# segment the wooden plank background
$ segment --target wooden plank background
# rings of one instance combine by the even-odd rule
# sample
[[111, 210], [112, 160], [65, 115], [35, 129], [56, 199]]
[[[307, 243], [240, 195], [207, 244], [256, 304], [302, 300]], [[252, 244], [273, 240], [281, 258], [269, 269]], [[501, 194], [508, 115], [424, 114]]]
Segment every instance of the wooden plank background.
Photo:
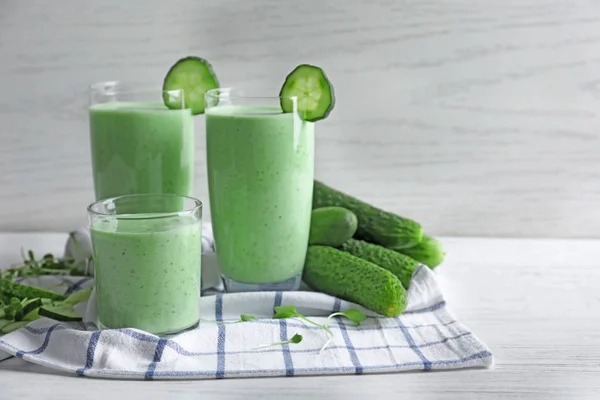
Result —
[[[85, 206], [93, 199], [86, 105], [86, 88], [91, 82], [114, 79], [159, 87], [166, 71], [175, 60], [191, 53], [211, 60], [224, 86], [239, 86], [263, 94], [276, 93], [286, 73], [302, 61], [322, 65], [334, 83], [338, 105], [328, 120], [318, 123], [317, 177], [373, 203], [423, 222], [425, 229], [435, 235], [539, 237], [600, 237], [600, 2], [593, 0], [266, 0], [78, 1], [2, 0], [0, 8], [0, 231], [64, 231], [85, 223]], [[204, 118], [197, 117], [197, 159], [196, 196], [208, 203], [204, 151]]]

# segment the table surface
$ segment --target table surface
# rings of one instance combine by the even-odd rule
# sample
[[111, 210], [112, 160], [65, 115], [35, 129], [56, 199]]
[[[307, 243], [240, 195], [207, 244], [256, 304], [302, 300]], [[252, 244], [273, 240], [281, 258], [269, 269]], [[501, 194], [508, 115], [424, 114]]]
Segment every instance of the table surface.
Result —
[[[600, 399], [600, 280], [600, 240], [442, 238], [447, 248], [447, 260], [439, 269], [439, 278], [451, 311], [488, 345], [495, 357], [495, 364], [491, 369], [317, 377], [265, 378], [170, 382], [110, 381], [68, 376], [13, 358], [0, 363], [0, 399], [35, 399], [40, 398], [81, 399], [104, 398], [118, 390], [119, 398], [188, 398], [200, 394], [220, 399], [287, 397], [307, 399], [358, 398], [376, 394], [378, 398], [390, 398], [397, 395], [410, 395], [423, 399], [500, 399], [517, 398], [540, 399]], [[38, 252], [62, 253], [66, 234], [22, 234], [0, 234], [0, 266], [5, 267], [18, 260], [20, 247]]]

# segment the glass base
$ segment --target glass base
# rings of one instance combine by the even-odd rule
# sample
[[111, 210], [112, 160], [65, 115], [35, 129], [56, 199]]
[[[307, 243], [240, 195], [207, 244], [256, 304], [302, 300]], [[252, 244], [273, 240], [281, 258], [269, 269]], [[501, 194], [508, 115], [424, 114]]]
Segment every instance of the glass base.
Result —
[[249, 283], [237, 282], [222, 275], [222, 279], [227, 293], [246, 292], [271, 291], [295, 291], [299, 289], [301, 281], [302, 274], [298, 275], [285, 281], [270, 283]]
[[[188, 327], [181, 329], [173, 331], [160, 333], [157, 333], [147, 332], [153, 334], [162, 338], [166, 338], [170, 337], [195, 329], [199, 326], [199, 321]], [[107, 327], [101, 323], [98, 318], [96, 324], [99, 330], [109, 329], [113, 329], [108, 327]], [[132, 328], [135, 329], [137, 328]]]

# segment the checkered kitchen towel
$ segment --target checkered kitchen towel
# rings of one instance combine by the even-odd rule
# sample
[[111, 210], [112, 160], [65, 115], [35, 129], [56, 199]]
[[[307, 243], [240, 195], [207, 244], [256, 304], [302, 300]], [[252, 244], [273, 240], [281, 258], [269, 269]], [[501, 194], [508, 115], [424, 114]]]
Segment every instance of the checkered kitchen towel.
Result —
[[[411, 370], [450, 369], [473, 367], [490, 367], [493, 361], [490, 351], [471, 331], [450, 314], [432, 271], [421, 266], [415, 273], [409, 292], [408, 310], [397, 318], [382, 318], [358, 306], [324, 294], [306, 291], [223, 294], [209, 282], [203, 282], [204, 295], [201, 300], [201, 322], [198, 328], [172, 337], [160, 337], [135, 329], [97, 330], [95, 324], [95, 303], [92, 296], [86, 308], [84, 323], [59, 323], [43, 318], [0, 338], [0, 350], [37, 364], [83, 376], [119, 379], [209, 379], [220, 378], [394, 372]], [[321, 354], [317, 353], [328, 337], [323, 330], [297, 319], [272, 320], [273, 306], [293, 305], [303, 314], [322, 324], [330, 313], [352, 307], [362, 309], [369, 317], [358, 327], [346, 320], [334, 319], [329, 325], [334, 334], [333, 341]], [[203, 275], [210, 269], [218, 277], [215, 255], [209, 251], [203, 255]], [[256, 315], [260, 320], [233, 324], [217, 324], [213, 321], [237, 321], [241, 313]], [[93, 286], [93, 278], [72, 278], [74, 283], [68, 291]], [[267, 344], [287, 340], [297, 333], [303, 336], [302, 343], [260, 347]], [[206, 295], [208, 288], [218, 294]]]

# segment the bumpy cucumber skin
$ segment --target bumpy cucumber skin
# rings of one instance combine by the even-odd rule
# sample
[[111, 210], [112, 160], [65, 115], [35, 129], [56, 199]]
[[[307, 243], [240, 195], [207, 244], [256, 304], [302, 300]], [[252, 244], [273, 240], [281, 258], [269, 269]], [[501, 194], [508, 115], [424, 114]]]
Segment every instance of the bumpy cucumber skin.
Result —
[[316, 290], [360, 305], [384, 316], [395, 317], [399, 315], [407, 308], [407, 294], [399, 279], [392, 273], [372, 263], [337, 249], [327, 246], [312, 245], [308, 249], [303, 275], [303, 280], [307, 285]]
[[341, 250], [375, 264], [393, 273], [401, 282], [404, 288], [408, 290], [413, 273], [421, 263], [407, 256], [390, 249], [378, 245], [355, 239], [350, 239], [341, 246]]
[[348, 209], [341, 207], [331, 206], [312, 210], [311, 218], [311, 222], [309, 240], [309, 245], [325, 245], [333, 247], [339, 247], [349, 239], [356, 233], [358, 221], [356, 215]]
[[[180, 59], [174, 64], [170, 68], [163, 81], [163, 99], [164, 103], [168, 108], [175, 109], [181, 109], [180, 104], [171, 104], [169, 101], [169, 96], [167, 91], [180, 89], [183, 90], [185, 107], [190, 108], [192, 115], [197, 115], [205, 113], [205, 93], [209, 90], [219, 88], [220, 84], [212, 66], [206, 59], [195, 56], [188, 56]], [[186, 93], [186, 87], [171, 87], [170, 75], [187, 62], [195, 62], [202, 63], [206, 70], [206, 75], [210, 77], [213, 80], [213, 84], [205, 88], [205, 92], [201, 94], [200, 99], [196, 104], [190, 105], [188, 99], [189, 93]]]
[[66, 296], [56, 293], [30, 286], [25, 285], [6, 279], [0, 279], [0, 295], [10, 298], [11, 297], [15, 297], [21, 300], [28, 298], [45, 298], [57, 301], [62, 301], [66, 299]]
[[356, 214], [358, 221], [358, 228], [354, 238], [360, 239], [389, 248], [398, 249], [413, 247], [421, 241], [423, 233], [419, 223], [372, 206], [356, 198], [332, 188], [319, 181], [315, 180], [313, 194], [313, 209], [329, 206], [338, 206], [346, 208]]
[[440, 265], [444, 260], [445, 256], [445, 251], [442, 244], [439, 240], [427, 235], [424, 235], [420, 243], [413, 247], [395, 250], [400, 253], [412, 258], [427, 266], [431, 269], [433, 269]]
[[[306, 121], [310, 122], [314, 122], [325, 119], [327, 118], [335, 106], [335, 96], [334, 87], [322, 68], [314, 65], [306, 64], [300, 64], [287, 75], [279, 93], [282, 110], [287, 113], [294, 111], [293, 106], [286, 92], [288, 83], [295, 78], [295, 76], [301, 69], [313, 69], [319, 72], [321, 76], [321, 86], [329, 89], [328, 98], [324, 98], [323, 101], [329, 101], [329, 104], [326, 110], [322, 113], [318, 111], [315, 113], [298, 111], [301, 118]], [[319, 104], [320, 107], [323, 104]]]

